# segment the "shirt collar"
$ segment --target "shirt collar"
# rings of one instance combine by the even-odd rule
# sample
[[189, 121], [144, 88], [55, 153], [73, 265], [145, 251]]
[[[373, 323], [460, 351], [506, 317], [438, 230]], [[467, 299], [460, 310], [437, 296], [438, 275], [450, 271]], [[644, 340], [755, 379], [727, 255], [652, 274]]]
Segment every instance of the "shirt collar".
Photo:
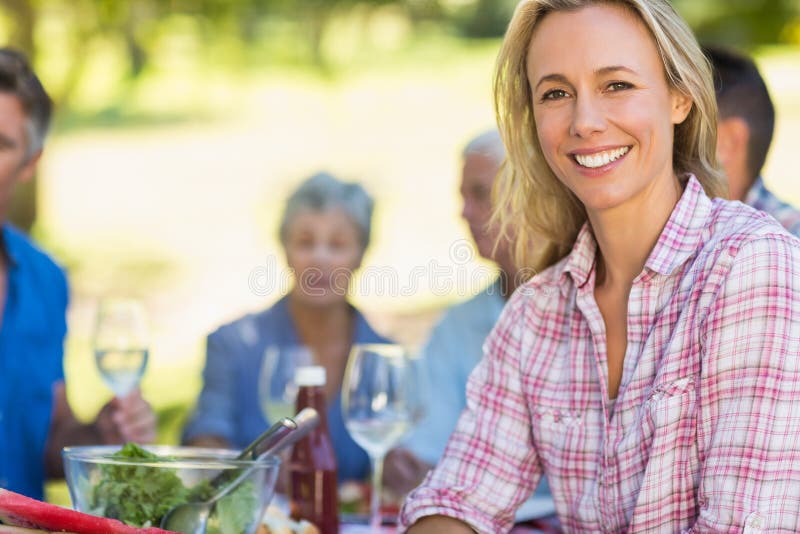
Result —
[[651, 252], [644, 267], [662, 275], [670, 275], [693, 255], [701, 243], [706, 224], [712, 209], [711, 199], [707, 196], [701, 184], [694, 175], [689, 175], [684, 191], [667, 222], [655, 246]]
[[[707, 220], [712, 208], [711, 200], [707, 197], [701, 184], [693, 175], [689, 175], [684, 191], [669, 218], [645, 264], [645, 268], [663, 275], [670, 275], [694, 253], [700, 244]], [[594, 269], [597, 247], [590, 225], [587, 221], [580, 230], [572, 250], [568, 257], [560, 278], [563, 283], [565, 275], [569, 273], [575, 286], [580, 288], [587, 283]]]
[[568, 272], [571, 275], [573, 283], [576, 287], [582, 287], [587, 283], [594, 268], [597, 249], [597, 245], [590, 226], [587, 220], [580, 230], [563, 270], [560, 279], [562, 283], [566, 281], [565, 277]]

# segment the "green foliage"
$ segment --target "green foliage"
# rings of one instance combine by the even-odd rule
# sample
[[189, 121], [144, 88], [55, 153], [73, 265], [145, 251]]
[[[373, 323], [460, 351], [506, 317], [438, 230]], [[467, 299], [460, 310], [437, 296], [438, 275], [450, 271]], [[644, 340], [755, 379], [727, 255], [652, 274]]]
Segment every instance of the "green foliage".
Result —
[[[0, 4], [0, 35], [5, 27], [8, 42], [47, 62], [54, 61], [59, 71], [58, 76], [45, 75], [47, 85], [62, 108], [69, 105], [96, 57], [117, 49], [122, 76], [118, 81], [120, 101], [126, 101], [125, 88], [135, 84], [151, 67], [174, 68], [173, 56], [177, 54], [185, 61], [199, 61], [205, 58], [218, 58], [214, 50], [225, 49], [222, 64], [252, 65], [250, 50], [292, 49], [294, 60], [326, 73], [333, 68], [325, 49], [326, 35], [333, 32], [327, 41], [337, 38], [332, 28], [336, 20], [351, 14], [363, 24], [366, 20], [364, 13], [376, 12], [389, 4], [395, 6], [415, 28], [431, 24], [455, 29], [458, 34], [469, 38], [500, 37], [504, 32], [518, 0], [36, 0], [21, 0]], [[685, 16], [702, 40], [735, 45], [744, 48], [796, 40], [800, 34], [800, 2], [793, 0], [674, 0], [675, 8]]]
[[517, 2], [516, 0], [477, 0], [453, 13], [453, 20], [456, 27], [463, 36], [470, 37], [482, 38], [491, 37], [500, 37], [504, 34]]
[[800, 24], [800, 3], [796, 0], [704, 0], [700, 3], [696, 0], [674, 0], [675, 7], [687, 20], [695, 31], [701, 41], [722, 44], [742, 49], [751, 49], [759, 45], [783, 43], [790, 43], [792, 38], [788, 30], [794, 25]]

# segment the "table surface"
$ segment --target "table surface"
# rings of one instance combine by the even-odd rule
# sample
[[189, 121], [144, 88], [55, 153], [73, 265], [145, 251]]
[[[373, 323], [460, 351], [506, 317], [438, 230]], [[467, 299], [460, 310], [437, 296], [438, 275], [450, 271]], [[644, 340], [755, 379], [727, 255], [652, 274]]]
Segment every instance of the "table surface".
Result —
[[[518, 520], [527, 519], [518, 523], [511, 529], [511, 534], [557, 534], [561, 532], [560, 525], [551, 504], [545, 506], [535, 502], [536, 506], [529, 506]], [[358, 516], [350, 515], [340, 523], [340, 534], [363, 534], [369, 531], [366, 524], [369, 519], [365, 516]], [[288, 512], [288, 500], [285, 495], [279, 494], [274, 496], [272, 504]], [[397, 530], [395, 526], [383, 526], [380, 534], [396, 534]]]
[[[511, 534], [559, 534], [562, 532], [560, 528], [560, 523], [555, 515], [551, 515], [546, 517], [540, 518], [515, 525], [511, 531]], [[365, 532], [369, 532], [364, 524], [341, 523], [340, 526], [340, 534], [362, 534]], [[392, 526], [383, 526], [381, 534], [394, 534], [397, 532], [396, 527]]]

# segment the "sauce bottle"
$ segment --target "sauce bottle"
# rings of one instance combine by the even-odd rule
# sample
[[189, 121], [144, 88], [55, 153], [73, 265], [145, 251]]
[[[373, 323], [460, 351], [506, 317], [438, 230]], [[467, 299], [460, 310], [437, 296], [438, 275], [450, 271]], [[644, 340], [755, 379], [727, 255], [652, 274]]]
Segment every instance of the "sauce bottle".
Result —
[[307, 407], [315, 408], [321, 420], [309, 435], [296, 443], [293, 447], [289, 465], [292, 505], [292, 514], [295, 520], [304, 519], [314, 523], [320, 530], [321, 534], [339, 534], [338, 520], [337, 469], [335, 454], [328, 428], [326, 403], [324, 387], [326, 382], [325, 368], [320, 366], [307, 366], [296, 369], [295, 382], [299, 388], [296, 404], [297, 412]]

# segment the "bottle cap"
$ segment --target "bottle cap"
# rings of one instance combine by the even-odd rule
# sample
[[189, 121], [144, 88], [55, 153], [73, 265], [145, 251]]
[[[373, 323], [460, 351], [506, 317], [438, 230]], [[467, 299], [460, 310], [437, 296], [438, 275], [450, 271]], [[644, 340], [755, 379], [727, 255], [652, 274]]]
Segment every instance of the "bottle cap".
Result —
[[324, 386], [326, 383], [326, 371], [324, 367], [320, 366], [301, 366], [296, 369], [295, 376], [295, 382], [298, 387], [309, 386]]

